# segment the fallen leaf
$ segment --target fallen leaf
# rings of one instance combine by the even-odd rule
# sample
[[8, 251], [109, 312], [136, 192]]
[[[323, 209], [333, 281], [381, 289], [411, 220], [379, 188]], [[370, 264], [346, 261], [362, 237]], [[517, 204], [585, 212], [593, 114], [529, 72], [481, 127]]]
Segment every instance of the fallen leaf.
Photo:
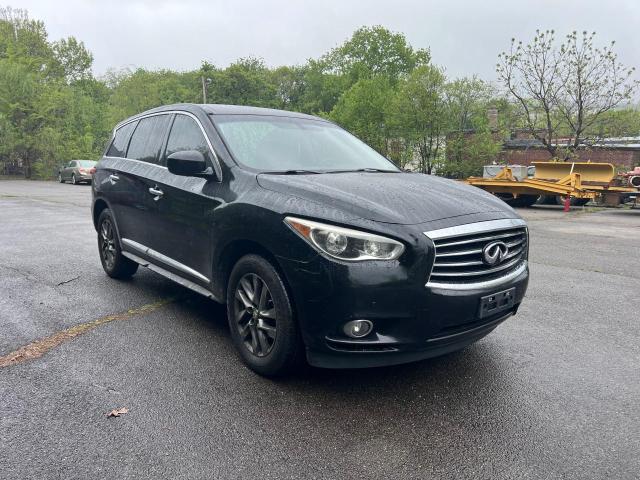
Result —
[[124, 407], [120, 407], [122, 408], [115, 409], [111, 411], [106, 414], [107, 417], [118, 417], [129, 412], [128, 408]]

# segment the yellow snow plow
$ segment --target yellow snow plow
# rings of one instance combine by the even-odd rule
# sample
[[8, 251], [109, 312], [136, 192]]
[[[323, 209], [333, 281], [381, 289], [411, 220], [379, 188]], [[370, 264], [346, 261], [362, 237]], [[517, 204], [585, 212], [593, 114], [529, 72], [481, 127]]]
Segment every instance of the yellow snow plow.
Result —
[[536, 172], [532, 177], [516, 178], [510, 166], [503, 167], [496, 176], [488, 177], [468, 177], [465, 182], [495, 194], [513, 206], [532, 206], [541, 195], [574, 200], [573, 204], [586, 204], [589, 200], [598, 199], [604, 204], [617, 205], [629, 194], [638, 193], [636, 188], [627, 187], [616, 185], [616, 173], [613, 165], [606, 163], [576, 162], [532, 162]]
[[614, 165], [607, 163], [573, 162], [534, 162], [535, 170], [535, 174], [533, 178], [540, 180], [558, 181], [574, 174], [578, 175], [583, 185], [594, 184], [604, 186], [610, 185], [616, 175]]

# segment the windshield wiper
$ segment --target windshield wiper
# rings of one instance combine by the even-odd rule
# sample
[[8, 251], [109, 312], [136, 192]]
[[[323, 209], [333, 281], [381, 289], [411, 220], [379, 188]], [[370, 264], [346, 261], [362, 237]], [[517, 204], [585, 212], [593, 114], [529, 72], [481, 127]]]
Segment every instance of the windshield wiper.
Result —
[[322, 174], [345, 173], [357, 172], [388, 173], [402, 173], [402, 171], [385, 169], [369, 168], [360, 168], [358, 169], [330, 170], [323, 170], [323, 171], [304, 169], [292, 169], [281, 171], [266, 171], [261, 173], [267, 174], [286, 175]]
[[316, 175], [322, 173], [327, 173], [325, 172], [319, 172], [315, 170], [293, 169], [291, 170], [284, 170], [280, 171], [276, 170], [271, 172], [261, 172], [273, 175], [309, 175], [313, 174]]
[[384, 173], [401, 173], [401, 171], [396, 170], [384, 169], [372, 168], [369, 167], [365, 168], [354, 169], [336, 170], [332, 170], [325, 173], [342, 173], [361, 172]]

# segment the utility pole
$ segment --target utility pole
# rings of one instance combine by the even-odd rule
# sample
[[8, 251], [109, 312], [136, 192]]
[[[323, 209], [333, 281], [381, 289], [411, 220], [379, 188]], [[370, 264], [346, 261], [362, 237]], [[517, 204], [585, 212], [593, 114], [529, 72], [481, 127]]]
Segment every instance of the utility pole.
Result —
[[203, 100], [203, 104], [205, 104], [207, 103], [206, 92], [206, 84], [205, 77], [203, 76], [201, 76], [202, 86], [202, 92]]

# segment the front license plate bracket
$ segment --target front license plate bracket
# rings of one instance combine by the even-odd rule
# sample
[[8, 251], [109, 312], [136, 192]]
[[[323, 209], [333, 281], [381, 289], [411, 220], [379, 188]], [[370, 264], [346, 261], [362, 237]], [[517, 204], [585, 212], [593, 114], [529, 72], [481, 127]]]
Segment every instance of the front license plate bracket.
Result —
[[480, 298], [479, 317], [482, 319], [500, 312], [512, 309], [515, 303], [515, 287], [504, 291], [485, 296]]

